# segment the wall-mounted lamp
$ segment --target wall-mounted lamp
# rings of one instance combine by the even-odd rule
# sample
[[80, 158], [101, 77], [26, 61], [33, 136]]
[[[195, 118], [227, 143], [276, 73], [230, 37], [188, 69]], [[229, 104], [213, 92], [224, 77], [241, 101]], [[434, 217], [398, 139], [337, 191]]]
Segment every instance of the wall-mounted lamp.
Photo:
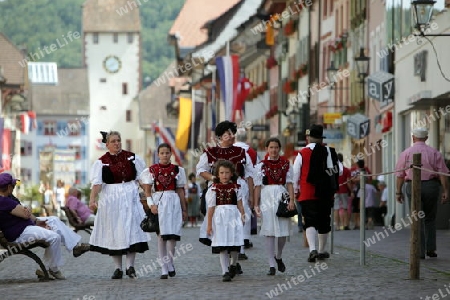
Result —
[[420, 32], [415, 36], [450, 36], [450, 34], [431, 34], [425, 32], [430, 27], [430, 23], [433, 12], [434, 4], [437, 2], [433, 0], [415, 0], [411, 2], [412, 7], [415, 26], [414, 27]]

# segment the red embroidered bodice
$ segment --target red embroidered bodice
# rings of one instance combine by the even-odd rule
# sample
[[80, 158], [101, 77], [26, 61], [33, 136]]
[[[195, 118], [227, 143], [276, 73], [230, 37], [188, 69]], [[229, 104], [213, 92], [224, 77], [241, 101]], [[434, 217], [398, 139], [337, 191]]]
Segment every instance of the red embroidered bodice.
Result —
[[223, 205], [237, 205], [237, 194], [236, 189], [237, 189], [241, 186], [238, 184], [232, 183], [224, 184], [220, 183], [216, 183], [211, 186], [212, 190], [216, 192], [216, 206]]
[[231, 161], [236, 167], [236, 171], [239, 176], [243, 177], [244, 175], [246, 160], [246, 152], [243, 148], [235, 146], [231, 146], [226, 148], [217, 147], [213, 147], [205, 149], [206, 154], [208, 159], [208, 162], [211, 166], [219, 160], [222, 159]]
[[154, 176], [154, 183], [155, 191], [161, 191], [176, 190], [176, 177], [179, 171], [178, 166], [171, 164], [155, 164], [149, 167], [150, 173]]
[[114, 156], [108, 152], [101, 157], [100, 159], [104, 165], [102, 169], [102, 179], [104, 183], [109, 184], [128, 182], [136, 179], [136, 174], [137, 172], [134, 163], [135, 158], [135, 154], [128, 151], [123, 150]]
[[279, 159], [275, 160], [268, 160], [268, 159], [261, 161], [263, 162], [262, 169], [264, 175], [263, 182], [264, 185], [285, 185], [286, 181], [287, 174], [289, 170], [290, 164], [288, 160], [280, 157]]

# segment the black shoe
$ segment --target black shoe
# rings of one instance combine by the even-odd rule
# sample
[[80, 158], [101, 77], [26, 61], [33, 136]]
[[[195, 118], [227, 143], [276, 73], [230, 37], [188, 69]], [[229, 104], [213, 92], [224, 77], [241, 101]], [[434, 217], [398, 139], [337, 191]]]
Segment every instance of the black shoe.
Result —
[[135, 270], [133, 266], [130, 266], [126, 271], [126, 275], [130, 276], [128, 277], [135, 279], [133, 278], [137, 278], [137, 276]]
[[168, 279], [168, 275], [166, 274], [167, 275], [162, 275], [161, 274], [160, 279]]
[[170, 277], [174, 277], [176, 274], [175, 267], [173, 271], [169, 271], [168, 274]]
[[437, 256], [437, 255], [435, 251], [427, 251], [426, 255], [429, 257], [434, 258], [438, 257]]
[[271, 276], [275, 275], [276, 271], [275, 267], [270, 267], [269, 272], [266, 274]]
[[232, 278], [228, 272], [226, 272], [223, 276], [223, 277], [222, 281], [225, 282], [230, 282]]
[[344, 230], [350, 230], [349, 226], [344, 226]]
[[236, 265], [236, 273], [239, 275], [243, 274], [242, 268], [240, 264], [238, 262]]
[[316, 258], [318, 258], [318, 252], [316, 250], [312, 250], [314, 251], [311, 251], [308, 258], [308, 262], [316, 262]]
[[248, 258], [248, 256], [244, 253], [239, 253], [238, 258], [238, 260], [247, 260]]
[[284, 263], [283, 262], [281, 258], [279, 259], [278, 259], [275, 257], [274, 257], [276, 261], [278, 269], [278, 271], [283, 272], [285, 272], [286, 268]]
[[253, 243], [252, 243], [247, 239], [245, 239], [244, 242], [244, 249], [252, 248], [253, 247]]
[[235, 266], [231, 265], [230, 267], [229, 265], [229, 276], [232, 278], [234, 278], [237, 273], [237, 266]]
[[425, 255], [421, 255], [420, 258], [421, 259], [425, 259]]
[[320, 253], [318, 254], [317, 259], [320, 260], [324, 260], [329, 258], [330, 256], [330, 254], [329, 253], [325, 251], [326, 252]]
[[86, 252], [90, 251], [90, 244], [82, 243], [80, 244], [75, 246], [72, 251], [74, 257], [78, 257], [85, 253]]
[[123, 275], [123, 271], [119, 269], [116, 269], [114, 272], [112, 277], [110, 278], [113, 279], [122, 279]]

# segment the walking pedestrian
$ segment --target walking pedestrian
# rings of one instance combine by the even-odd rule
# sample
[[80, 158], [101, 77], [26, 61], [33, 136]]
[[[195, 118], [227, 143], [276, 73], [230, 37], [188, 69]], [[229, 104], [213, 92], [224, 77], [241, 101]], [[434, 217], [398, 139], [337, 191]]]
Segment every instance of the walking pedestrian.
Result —
[[[153, 214], [158, 214], [159, 225], [158, 242], [158, 252], [161, 263], [161, 279], [167, 279], [176, 275], [173, 259], [175, 254], [175, 250], [176, 242], [181, 240], [181, 229], [183, 220], [187, 220], [187, 212], [185, 194], [186, 177], [184, 168], [178, 166], [171, 163], [171, 148], [167, 143], [163, 143], [158, 146], [158, 150], [159, 163], [151, 166], [143, 171], [140, 176], [141, 181], [147, 198], [147, 202]], [[152, 195], [152, 185], [154, 190]]]
[[[236, 182], [237, 176], [234, 165], [231, 161], [221, 160], [216, 163], [214, 177], [214, 182], [206, 194], [206, 199], [208, 207], [207, 218], [207, 234], [211, 236], [212, 244], [212, 253], [219, 253], [223, 277], [222, 281], [227, 282], [231, 281], [237, 273], [237, 267], [238, 253], [241, 247], [244, 243], [243, 232], [243, 223], [245, 223], [245, 215], [240, 187]], [[231, 265], [229, 259], [229, 255], [231, 255]]]
[[111, 279], [119, 279], [123, 278], [122, 263], [122, 256], [126, 254], [126, 274], [131, 278], [136, 278], [136, 273], [134, 267], [136, 253], [142, 253], [149, 249], [147, 242], [151, 237], [140, 229], [140, 224], [144, 217], [144, 211], [140, 201], [138, 190], [138, 176], [145, 167], [145, 162], [138, 156], [131, 152], [122, 149], [121, 136], [118, 131], [102, 132], [103, 138], [102, 142], [106, 143], [108, 151], [93, 164], [91, 171], [91, 180], [92, 188], [90, 196], [89, 208], [93, 211], [97, 210], [95, 224], [90, 238], [91, 250], [112, 256], [116, 268]]
[[[187, 210], [188, 208], [188, 219], [191, 223], [191, 227], [196, 227], [197, 225], [197, 218], [199, 217], [200, 211], [200, 200], [201, 194], [199, 185], [196, 181], [196, 176], [193, 172], [189, 176], [188, 193]], [[184, 222], [183, 225], [185, 224]]]
[[[287, 195], [289, 198], [288, 210], [292, 210], [296, 209], [294, 201], [293, 178], [293, 171], [290, 162], [284, 157], [280, 157], [281, 143], [278, 138], [269, 138], [265, 144], [268, 155], [261, 163], [256, 166], [255, 195], [254, 194], [255, 211], [258, 217], [262, 219], [260, 235], [265, 236], [266, 242], [266, 251], [269, 264], [269, 271], [266, 275], [275, 275], [276, 271], [275, 266], [276, 262], [278, 271], [284, 272], [286, 268], [282, 260], [282, 252], [290, 231], [290, 218], [277, 217], [276, 213], [278, 208], [279, 203], [282, 199], [283, 195]], [[275, 243], [277, 241], [277, 251], [275, 254]]]
[[[310, 251], [308, 262], [315, 262], [317, 259], [322, 260], [330, 257], [329, 253], [325, 251], [326, 242], [331, 228], [331, 208], [333, 204], [333, 196], [338, 189], [338, 178], [342, 173], [342, 166], [338, 161], [337, 155], [334, 148], [328, 147], [323, 145], [323, 126], [319, 125], [313, 124], [307, 132], [308, 145], [302, 149], [295, 159], [294, 166], [294, 189], [298, 199], [301, 203], [302, 209], [302, 213], [305, 223], [304, 227]], [[319, 252], [317, 252], [316, 245], [316, 238], [317, 234], [319, 243]]]
[[[437, 257], [436, 236], [436, 222], [437, 206], [440, 190], [440, 184], [442, 188], [441, 204], [448, 201], [448, 180], [447, 176], [438, 174], [423, 170], [421, 170], [421, 209], [425, 214], [421, 224], [421, 235], [420, 239], [421, 243], [421, 258], [425, 260], [425, 255], [432, 258]], [[425, 144], [428, 137], [428, 131], [425, 127], [417, 128], [412, 131], [412, 137], [413, 145], [405, 150], [401, 153], [396, 165], [396, 170], [400, 170], [409, 167], [413, 160], [413, 154], [417, 153], [421, 153], [421, 160], [422, 168], [448, 174], [449, 170], [445, 164], [443, 156], [439, 151]], [[400, 203], [404, 202], [404, 190], [409, 201], [411, 201], [412, 179], [412, 168], [396, 172], [396, 200]], [[405, 184], [405, 190], [402, 189]]]

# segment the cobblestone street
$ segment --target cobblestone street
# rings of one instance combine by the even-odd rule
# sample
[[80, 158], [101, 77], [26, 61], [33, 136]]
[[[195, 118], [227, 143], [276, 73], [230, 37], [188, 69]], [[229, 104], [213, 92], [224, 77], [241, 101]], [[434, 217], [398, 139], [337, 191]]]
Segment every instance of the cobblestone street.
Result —
[[[304, 248], [301, 234], [297, 233], [293, 223], [291, 241], [287, 243], [283, 257], [287, 269], [285, 273], [277, 272], [276, 276], [267, 276], [268, 266], [266, 262], [263, 237], [252, 236], [254, 247], [247, 250], [248, 260], [240, 261], [244, 272], [230, 283], [222, 282], [218, 255], [211, 254], [210, 249], [197, 241], [199, 228], [184, 228], [182, 241], [177, 244], [178, 253], [175, 258], [176, 276], [167, 280], [159, 280], [160, 270], [156, 261], [157, 256], [156, 239], [153, 234], [149, 252], [137, 256], [135, 268], [142, 275], [136, 280], [126, 278], [119, 280], [109, 279], [115, 269], [109, 257], [95, 253], [87, 253], [76, 259], [65, 251], [66, 263], [62, 270], [67, 279], [63, 281], [38, 282], [34, 274], [37, 265], [30, 259], [20, 255], [8, 258], [0, 264], [0, 298], [5, 300], [14, 299], [88, 299], [92, 300], [121, 299], [213, 299], [226, 295], [232, 299], [409, 299], [425, 299], [436, 294], [447, 295], [445, 288], [450, 282], [450, 276], [445, 274], [450, 264], [447, 256], [442, 254], [438, 259], [421, 261], [421, 281], [408, 280], [409, 267], [404, 258], [408, 256], [408, 243], [409, 231], [392, 236], [372, 246], [366, 256], [366, 266], [359, 266], [359, 231], [340, 231], [335, 234], [334, 254], [327, 260], [318, 264], [313, 264], [306, 261], [308, 249]], [[88, 234], [81, 233], [84, 241], [88, 241]], [[446, 231], [439, 231], [438, 238], [443, 234], [448, 235]], [[41, 257], [44, 250], [38, 249], [38, 253]], [[374, 231], [367, 231], [366, 237], [371, 235]], [[402, 239], [407, 241], [401, 247]], [[438, 250], [444, 247], [438, 244]], [[184, 244], [184, 251], [180, 246]]]

